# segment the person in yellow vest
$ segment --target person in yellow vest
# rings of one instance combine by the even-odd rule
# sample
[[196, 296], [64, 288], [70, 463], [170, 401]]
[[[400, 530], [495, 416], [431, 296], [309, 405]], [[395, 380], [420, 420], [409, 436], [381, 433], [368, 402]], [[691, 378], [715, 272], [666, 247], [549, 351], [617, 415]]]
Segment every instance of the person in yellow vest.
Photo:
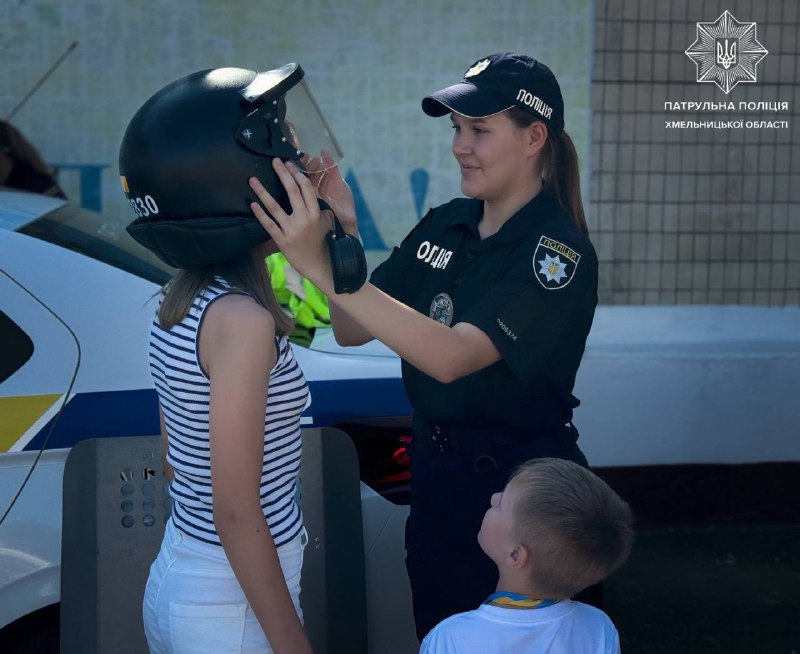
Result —
[[295, 326], [288, 338], [291, 342], [308, 347], [313, 339], [317, 327], [330, 327], [330, 313], [327, 296], [309, 281], [301, 276], [291, 265], [283, 254], [279, 252], [268, 256], [265, 260], [274, 293], [280, 305], [295, 318]]

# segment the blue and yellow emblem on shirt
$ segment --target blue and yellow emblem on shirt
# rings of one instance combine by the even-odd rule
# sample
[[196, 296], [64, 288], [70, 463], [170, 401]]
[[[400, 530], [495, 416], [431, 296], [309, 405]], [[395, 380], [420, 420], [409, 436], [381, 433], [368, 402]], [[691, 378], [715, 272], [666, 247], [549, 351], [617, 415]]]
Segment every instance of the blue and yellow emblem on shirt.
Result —
[[552, 599], [535, 599], [524, 595], [503, 591], [492, 593], [483, 604], [512, 609], [532, 609], [545, 608], [556, 604], [558, 600]]
[[542, 235], [533, 256], [533, 266], [536, 278], [545, 289], [554, 290], [564, 288], [572, 279], [582, 256], [566, 245], [549, 237]]

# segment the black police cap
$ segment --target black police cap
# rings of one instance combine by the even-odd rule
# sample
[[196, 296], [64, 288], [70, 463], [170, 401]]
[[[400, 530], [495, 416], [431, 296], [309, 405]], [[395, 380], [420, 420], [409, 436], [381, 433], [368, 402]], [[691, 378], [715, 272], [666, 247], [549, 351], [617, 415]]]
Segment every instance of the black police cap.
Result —
[[564, 128], [564, 103], [559, 84], [551, 70], [539, 61], [525, 55], [512, 53], [496, 53], [483, 58], [474, 63], [465, 73], [462, 81], [427, 96], [422, 101], [422, 109], [428, 115], [438, 117], [453, 112], [472, 118], [484, 118], [517, 107], [545, 123], [555, 135], [560, 134]]

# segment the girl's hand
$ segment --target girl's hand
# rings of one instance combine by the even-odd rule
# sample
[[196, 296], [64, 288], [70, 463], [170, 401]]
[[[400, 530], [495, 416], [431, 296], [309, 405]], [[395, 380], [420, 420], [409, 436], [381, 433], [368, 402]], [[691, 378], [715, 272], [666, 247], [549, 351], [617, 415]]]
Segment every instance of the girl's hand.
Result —
[[263, 205], [256, 202], [251, 203], [251, 210], [278, 247], [295, 269], [317, 286], [322, 287], [327, 279], [331, 278], [330, 266], [325, 241], [325, 235], [330, 229], [329, 216], [322, 216], [318, 205], [316, 193], [311, 181], [292, 163], [285, 164], [278, 158], [274, 158], [273, 167], [286, 190], [293, 212], [288, 215], [263, 186], [256, 177], [250, 177], [249, 184]]
[[312, 183], [316, 189], [318, 197], [327, 202], [341, 222], [343, 229], [351, 235], [358, 237], [357, 221], [352, 191], [346, 182], [341, 176], [338, 167], [334, 165], [334, 160], [328, 151], [322, 150], [320, 156], [311, 158], [303, 162]]

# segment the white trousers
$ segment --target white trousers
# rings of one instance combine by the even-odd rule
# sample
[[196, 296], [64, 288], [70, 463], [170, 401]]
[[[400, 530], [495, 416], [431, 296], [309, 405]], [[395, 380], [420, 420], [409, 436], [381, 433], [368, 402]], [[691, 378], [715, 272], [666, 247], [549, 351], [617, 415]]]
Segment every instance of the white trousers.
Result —
[[[201, 542], [179, 531], [169, 519], [160, 551], [151, 568], [144, 595], [143, 610], [145, 633], [151, 654], [256, 654], [267, 654], [272, 652], [261, 627], [246, 599], [222, 547]], [[301, 621], [303, 617], [299, 602], [301, 572], [307, 535], [304, 529], [301, 535], [278, 548], [277, 552], [291, 598]]]

